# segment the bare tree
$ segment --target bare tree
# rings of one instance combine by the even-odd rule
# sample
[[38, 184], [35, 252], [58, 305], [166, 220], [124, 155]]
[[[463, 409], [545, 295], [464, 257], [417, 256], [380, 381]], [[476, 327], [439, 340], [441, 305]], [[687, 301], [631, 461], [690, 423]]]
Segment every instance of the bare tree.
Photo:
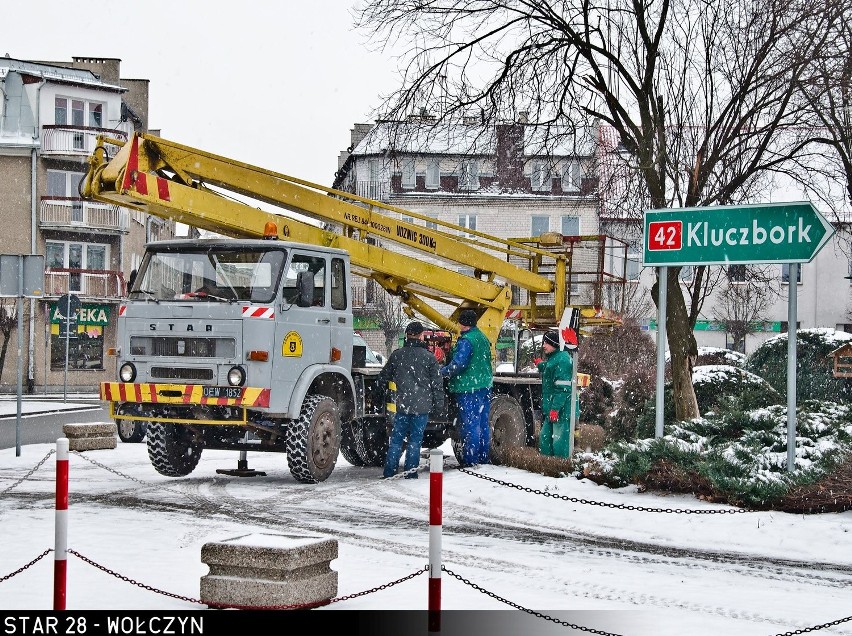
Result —
[[[375, 297], [374, 307], [368, 312], [384, 335], [387, 354], [389, 354], [398, 346], [399, 338], [409, 320], [399, 299], [389, 294], [377, 286]], [[372, 280], [367, 283], [376, 285]]]
[[[811, 189], [818, 194], [822, 193], [821, 202], [833, 210], [838, 199], [845, 199], [845, 203], [852, 203], [852, 22], [844, 19], [832, 33], [833, 48], [814, 62], [814, 71], [809, 82], [804, 83], [804, 96], [811, 109], [815, 127], [819, 132], [816, 152], [800, 161], [801, 167], [807, 168], [805, 172], [798, 170], [796, 174], [805, 174], [816, 182]], [[842, 184], [845, 196], [837, 197], [836, 184]], [[832, 151], [826, 156], [822, 151], [826, 146]]]
[[[714, 320], [719, 323], [734, 341], [734, 350], [743, 351], [746, 337], [750, 334], [758, 331], [766, 320], [766, 312], [779, 293], [776, 278], [767, 268], [749, 268], [753, 270], [747, 273], [743, 272], [742, 280], [732, 280], [730, 276], [725, 284], [721, 285], [716, 292], [717, 302], [714, 306]], [[795, 289], [794, 281], [790, 288]]]
[[[357, 22], [376, 42], [407, 45], [401, 88], [386, 99], [383, 116], [402, 120], [425, 105], [437, 104], [436, 124], [478, 110], [482, 121], [519, 121], [519, 111], [526, 111], [528, 152], [545, 155], [558, 145], [564, 146], [590, 127], [600, 130], [601, 193], [608, 210], [620, 210], [624, 218], [639, 219], [642, 210], [754, 202], [778, 173], [791, 173], [790, 164], [814, 143], [813, 118], [802, 96], [802, 86], [813, 82], [814, 62], [827, 55], [838, 27], [850, 14], [850, 0], [647, 0], [587, 0], [576, 2], [545, 0], [362, 0]], [[707, 266], [696, 267], [689, 294], [679, 286], [680, 267], [667, 267], [667, 324], [676, 418], [687, 419], [700, 416], [691, 378], [698, 348], [692, 331], [711, 283]], [[659, 305], [657, 283], [651, 295]], [[538, 140], [538, 148], [530, 148], [530, 140]]]
[[14, 299], [0, 298], [0, 338], [2, 338], [2, 343], [0, 343], [0, 379], [2, 376], [8, 347], [12, 331], [16, 328], [17, 322], [17, 318], [16, 303]]

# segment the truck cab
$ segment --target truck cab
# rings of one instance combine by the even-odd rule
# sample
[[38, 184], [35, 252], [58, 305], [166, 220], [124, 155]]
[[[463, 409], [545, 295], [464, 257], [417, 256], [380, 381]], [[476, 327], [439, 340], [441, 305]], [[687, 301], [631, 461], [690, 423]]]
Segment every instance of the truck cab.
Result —
[[[334, 409], [325, 442], [335, 459], [339, 448], [339, 419], [352, 417], [355, 411], [352, 366], [353, 336], [348, 255], [342, 250], [274, 240], [203, 239], [166, 241], [149, 244], [124, 304], [119, 308], [117, 360], [119, 382], [104, 384], [102, 397], [118, 403], [113, 410], [116, 419], [147, 420], [188, 434], [203, 447], [232, 448], [240, 445], [249, 431], [261, 446], [286, 446], [288, 423], [304, 417], [304, 404], [316, 395], [332, 400]], [[189, 466], [177, 466], [167, 457], [156, 467], [169, 473], [186, 471]]]

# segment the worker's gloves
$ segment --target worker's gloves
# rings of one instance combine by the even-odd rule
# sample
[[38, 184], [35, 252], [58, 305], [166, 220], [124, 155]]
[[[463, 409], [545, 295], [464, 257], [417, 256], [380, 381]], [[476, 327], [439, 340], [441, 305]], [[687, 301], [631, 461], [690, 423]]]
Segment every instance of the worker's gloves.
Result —
[[559, 414], [558, 410], [552, 409], [549, 414], [550, 421], [555, 423], [558, 419]]

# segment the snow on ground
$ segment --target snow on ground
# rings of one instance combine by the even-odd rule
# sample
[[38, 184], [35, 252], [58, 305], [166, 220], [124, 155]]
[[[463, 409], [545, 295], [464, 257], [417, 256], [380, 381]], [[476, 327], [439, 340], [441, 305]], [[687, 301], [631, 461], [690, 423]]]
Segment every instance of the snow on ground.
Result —
[[[550, 478], [507, 467], [483, 466], [472, 471], [498, 482], [484, 480], [458, 470], [450, 453], [444, 478], [442, 559], [445, 567], [470, 582], [442, 573], [442, 609], [506, 610], [511, 607], [497, 598], [588, 627], [621, 634], [756, 634], [781, 633], [849, 617], [852, 604], [851, 512], [808, 516], [771, 512], [727, 513], [733, 509], [680, 495], [639, 494], [634, 487], [612, 490], [585, 480]], [[185, 478], [166, 478], [156, 473], [148, 461], [145, 444], [119, 444], [116, 449], [70, 454], [69, 547], [118, 575], [179, 597], [163, 595], [117, 578], [69, 554], [67, 609], [198, 610], [199, 582], [208, 569], [200, 560], [201, 545], [254, 533], [300, 534], [337, 538], [340, 556], [330, 564], [339, 576], [338, 597], [369, 590], [421, 570], [428, 561], [428, 473], [417, 480], [379, 480], [380, 468], [353, 468], [341, 457], [331, 478], [317, 485], [297, 484], [290, 475], [283, 454], [249, 453], [249, 467], [265, 471], [267, 476], [240, 478], [216, 474], [216, 468], [236, 468], [237, 452], [205, 451], [196, 470]], [[54, 458], [51, 444], [25, 446], [19, 458], [11, 448], [0, 452], [0, 611], [52, 608], [53, 554], [24, 567], [54, 545]], [[427, 609], [426, 573], [405, 582], [315, 611]], [[525, 633], [566, 633], [566, 628], [522, 613]], [[823, 633], [852, 635], [852, 620]], [[519, 613], [505, 613], [509, 625]]]

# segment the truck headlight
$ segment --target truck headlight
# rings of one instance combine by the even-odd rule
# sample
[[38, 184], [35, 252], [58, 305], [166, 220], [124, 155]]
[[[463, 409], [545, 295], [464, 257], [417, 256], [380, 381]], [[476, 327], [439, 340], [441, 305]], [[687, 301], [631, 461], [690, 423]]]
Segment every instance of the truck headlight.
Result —
[[137, 372], [135, 366], [131, 363], [124, 363], [119, 370], [119, 377], [122, 382], [129, 383], [133, 381], [136, 377]]
[[229, 385], [234, 386], [241, 386], [245, 381], [245, 373], [244, 369], [238, 366], [236, 366], [231, 368], [228, 372], [227, 378]]

